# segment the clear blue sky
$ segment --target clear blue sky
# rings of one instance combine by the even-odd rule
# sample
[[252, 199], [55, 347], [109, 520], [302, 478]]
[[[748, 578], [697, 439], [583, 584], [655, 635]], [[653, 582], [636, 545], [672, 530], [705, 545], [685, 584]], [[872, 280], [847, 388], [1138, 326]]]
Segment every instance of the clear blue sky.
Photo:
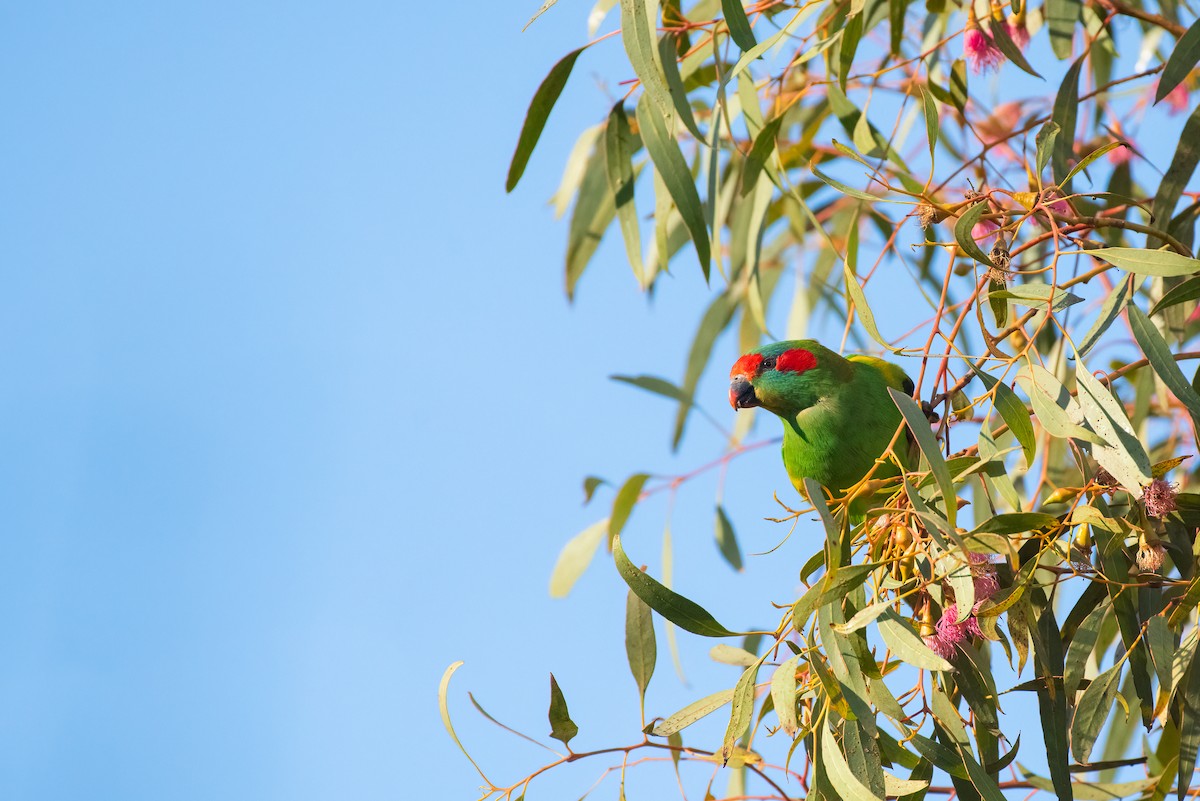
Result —
[[[699, 421], [678, 458], [667, 451], [671, 406], [606, 380], [611, 372], [678, 375], [705, 288], [687, 259], [653, 305], [637, 295], [618, 242], [605, 243], [573, 309], [561, 294], [565, 228], [546, 207], [575, 134], [608, 112], [599, 75], [626, 77], [616, 42], [584, 56], [518, 191], [505, 197], [502, 179], [530, 96], [555, 59], [585, 40], [588, 3], [564, 0], [523, 35], [520, 30], [537, 3], [463, 3], [431, 16], [400, 3], [22, 4], [0, 12], [0, 96], [5, 100], [0, 172], [0, 414], [0, 796], [24, 799], [319, 799], [472, 798], [478, 781], [441, 730], [435, 700], [437, 680], [451, 660], [466, 659], [451, 696], [460, 734], [497, 778], [513, 780], [541, 757], [479, 719], [464, 696], [468, 688], [499, 718], [543, 737], [549, 670], [562, 682], [585, 749], [636, 739], [636, 697], [623, 654], [624, 585], [601, 558], [567, 601], [549, 601], [546, 582], [561, 543], [605, 511], [580, 508], [582, 476], [681, 471], [719, 454], [721, 443]], [[767, 600], [791, 600], [799, 563], [816, 548], [797, 540], [738, 576], [722, 564], [712, 544], [712, 477], [682, 496], [674, 525], [680, 586], [735, 627], [775, 625], [761, 617]], [[726, 490], [744, 551], [766, 551], [781, 537], [769, 493], [787, 486], [773, 452], [749, 456]], [[674, 677], [663, 646], [649, 704], [666, 715], [697, 695], [732, 685], [737, 670], [704, 660], [709, 642], [684, 641], [690, 689]], [[665, 506], [639, 509], [627, 543], [635, 559], [656, 564]], [[596, 774], [583, 771], [562, 779], [580, 793]], [[709, 408], [730, 423], [718, 381]], [[569, 792], [551, 780], [530, 799]]]

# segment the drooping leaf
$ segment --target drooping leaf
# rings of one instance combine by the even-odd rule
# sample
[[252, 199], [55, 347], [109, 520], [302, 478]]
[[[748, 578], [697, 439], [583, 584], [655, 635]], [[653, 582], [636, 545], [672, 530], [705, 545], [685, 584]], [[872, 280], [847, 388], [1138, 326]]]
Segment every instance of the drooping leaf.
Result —
[[1044, 684], [1037, 691], [1040, 716], [1047, 753], [1047, 762], [1054, 790], [1062, 801], [1071, 801], [1072, 797], [1069, 763], [1067, 700], [1062, 678], [1064, 667], [1064, 658], [1060, 633], [1055, 620], [1052, 606], [1047, 606], [1038, 619], [1037, 627], [1034, 631], [1034, 647], [1037, 672]]
[[566, 543], [560, 553], [551, 574], [549, 591], [552, 598], [565, 598], [592, 560], [600, 545], [606, 538], [609, 528], [609, 519], [605, 518], [589, 526]]
[[1177, 800], [1182, 801], [1187, 795], [1197, 763], [1197, 756], [1200, 751], [1200, 649], [1194, 655], [1181, 691], [1177, 696], [1180, 700], [1181, 710], [1180, 739], [1177, 784]]
[[1074, 698], [1084, 674], [1085, 665], [1095, 646], [1103, 620], [1109, 609], [1109, 604], [1105, 602], [1095, 606], [1074, 634], [1067, 651], [1064, 672], [1064, 687], [1069, 697]]
[[894, 610], [889, 609], [879, 616], [878, 629], [884, 642], [896, 657], [909, 664], [919, 668], [943, 671], [953, 670], [952, 664], [930, 649], [908, 623], [901, 618]]
[[640, 230], [634, 195], [635, 173], [631, 158], [637, 147], [624, 110], [624, 104], [621, 100], [611, 110], [605, 130], [606, 172], [610, 189], [613, 194], [616, 213], [625, 246], [626, 256], [640, 285], [645, 285], [645, 270], [642, 263]]
[[976, 374], [990, 391], [994, 393], [994, 406], [1022, 447], [1027, 464], [1032, 464], [1036, 453], [1035, 435], [1029, 412], [1023, 403], [1010, 387], [983, 371], [976, 371]]
[[568, 226], [568, 239], [566, 261], [566, 290], [568, 299], [573, 299], [578, 282], [615, 216], [615, 206], [614, 197], [608, 186], [605, 151], [602, 142], [593, 151], [585, 165]]
[[[1074, 157], [1075, 136], [1079, 101], [1079, 77], [1085, 56], [1080, 56], [1067, 71], [1055, 99], [1051, 119], [1059, 125], [1060, 130], [1055, 142], [1051, 161], [1055, 180], [1065, 192], [1069, 192], [1069, 182], [1065, 179], [1069, 172], [1069, 160]], [[1078, 9], [1077, 0], [1048, 0], [1050, 17], [1051, 37], [1052, 45], [1055, 40], [1055, 29], [1054, 8], [1072, 4]]]
[[1109, 327], [1118, 317], [1130, 297], [1132, 280], [1128, 279], [1116, 282], [1116, 291], [1108, 294], [1103, 303], [1095, 321], [1084, 336], [1077, 344], [1077, 351], [1080, 356], [1086, 355]]
[[640, 497], [643, 488], [650, 475], [642, 472], [629, 477], [617, 493], [615, 497], [609, 521], [608, 531], [610, 544], [622, 531]]
[[640, 700], [644, 703], [645, 692], [654, 672], [657, 658], [657, 650], [651, 610], [631, 589], [627, 596], [625, 639], [626, 651], [631, 671], [638, 687]]
[[1103, 385], [1085, 367], [1081, 359], [1076, 363], [1076, 376], [1079, 405], [1091, 429], [1105, 441], [1107, 445], [1094, 445], [1092, 453], [1096, 461], [1129, 491], [1139, 495], [1142, 487], [1149, 483], [1150, 463], [1144, 448], [1138, 439], [1121, 405]]
[[1021, 49], [1012, 38], [1007, 23], [993, 21], [989, 26], [989, 34], [996, 45], [1007, 59], [1023, 71], [1036, 78], [1043, 79], [1041, 75], [1032, 67]]
[[771, 680], [771, 695], [780, 726], [787, 736], [794, 737], [799, 727], [796, 711], [797, 690], [796, 677], [799, 655], [794, 655], [782, 663], [775, 671]]
[[1077, 705], [1071, 728], [1071, 737], [1072, 749], [1077, 761], [1084, 764], [1088, 762], [1092, 748], [1104, 723], [1111, 711], [1118, 688], [1123, 665], [1118, 664], [1094, 678], [1085, 690]]
[[550, 678], [550, 690], [551, 696], [548, 713], [551, 729], [550, 736], [559, 740], [566, 746], [573, 737], [578, 734], [578, 726], [571, 720], [565, 698], [552, 672]]
[[1166, 291], [1151, 309], [1150, 316], [1173, 306], [1195, 300], [1200, 299], [1200, 275], [1188, 279]]
[[529, 159], [541, 135], [549, 115], [567, 82], [576, 60], [587, 46], [572, 51], [557, 62], [539, 86], [530, 104], [510, 165], [506, 182], [506, 192], [510, 192], [515, 188], [523, 174]]
[[448, 666], [440, 681], [438, 691], [438, 703], [441, 720], [450, 737], [475, 768], [483, 780], [490, 785], [492, 784], [475, 761], [466, 750], [457, 736], [451, 721], [448, 708], [448, 691], [449, 683], [454, 673], [465, 664], [459, 659]]
[[691, 703], [662, 721], [654, 725], [650, 733], [655, 736], [667, 737], [675, 734], [728, 703], [732, 700], [735, 690], [731, 688], [717, 692]]
[[715, 530], [717, 544], [722, 555], [732, 568], [740, 572], [743, 568], [742, 555], [734, 531], [732, 524], [722, 505], [718, 504], [716, 509]]
[[1192, 387], [1175, 360], [1170, 348], [1157, 329], [1136, 304], [1130, 303], [1126, 309], [1131, 329], [1138, 343], [1153, 369], [1175, 396], [1187, 409], [1195, 420], [1200, 419], [1200, 396]]
[[1036, 137], [1036, 155], [1037, 175], [1041, 176], [1052, 156], [1057, 138], [1061, 132], [1061, 126], [1052, 119], [1043, 125]]
[[[636, 115], [645, 147], [669, 192], [690, 235], [706, 280], [709, 276], [710, 262], [710, 241], [705, 222], [704, 209], [689, 168], [675, 138], [668, 129], [667, 122], [660, 109], [644, 95], [637, 105]], [[630, 0], [622, 0], [623, 7]]]
[[913, 398], [889, 386], [888, 391], [893, 401], [900, 410], [920, 449], [928, 461], [945, 503], [944, 511], [951, 531], [954, 531], [957, 508], [957, 498], [949, 471], [939, 446], [930, 428], [929, 422], [924, 413]]
[[821, 760], [833, 783], [839, 790], [844, 801], [884, 801], [869, 789], [850, 768], [835, 739], [828, 726], [822, 725], [820, 739]]
[[955, 239], [966, 254], [976, 261], [988, 267], [993, 267], [992, 262], [975, 241], [972, 230], [979, 222], [983, 215], [988, 209], [988, 202], [977, 202], [959, 217], [954, 226]]
[[1155, 94], [1155, 103], [1159, 102], [1184, 80], [1200, 60], [1200, 20], [1196, 20], [1187, 30], [1172, 49], [1158, 83]]
[[705, 610], [697, 604], [669, 589], [636, 567], [624, 552], [619, 536], [615, 536], [612, 541], [614, 558], [619, 573], [634, 592], [652, 609], [676, 625], [685, 630], [702, 636], [717, 637], [731, 636], [736, 634], [720, 624]]
[[742, 51], [751, 51], [756, 47], [757, 43], [744, 8], [742, 6], [740, 0], [721, 0], [721, 4], [730, 36]]
[[[657, 40], [655, 34], [657, 23], [657, 14], [651, 15], [648, 0], [620, 0], [622, 41], [631, 66], [644, 88], [643, 98], [649, 98], [656, 108], [660, 119], [670, 118], [674, 112], [674, 104], [660, 64], [657, 58]], [[642, 135], [646, 134], [639, 103], [638, 121], [642, 124]]]
[[731, 706], [731, 717], [727, 726], [720, 755], [722, 764], [728, 763], [734, 750], [737, 739], [748, 730], [753, 713], [756, 679], [758, 670], [765, 659], [765, 653], [756, 663], [746, 668], [735, 686]]
[[[688, 355], [682, 389], [689, 398], [694, 396], [704, 369], [707, 364], [717, 337], [730, 323], [733, 313], [737, 306], [736, 298], [727, 291], [717, 296], [708, 307], [705, 312], [695, 335]], [[682, 437], [692, 404], [681, 404], [676, 416], [672, 440], [672, 448], [677, 449]]]
[[1072, 52], [1074, 30], [1079, 20], [1081, 12], [1081, 5], [1080, 0], [1048, 0], [1046, 7], [1047, 26], [1050, 32], [1050, 42], [1052, 50], [1058, 59], [1062, 60], [1068, 58]]

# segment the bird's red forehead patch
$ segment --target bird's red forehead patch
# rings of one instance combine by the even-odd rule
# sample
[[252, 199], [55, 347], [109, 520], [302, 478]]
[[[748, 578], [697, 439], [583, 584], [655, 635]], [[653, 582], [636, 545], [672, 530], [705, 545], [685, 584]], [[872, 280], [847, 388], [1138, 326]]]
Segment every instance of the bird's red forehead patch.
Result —
[[760, 354], [750, 353], [744, 355], [737, 360], [730, 372], [730, 376], [741, 375], [756, 376], [764, 357]]
[[802, 373], [817, 366], [817, 360], [814, 354], [804, 349], [791, 349], [780, 355], [776, 364], [776, 370], [781, 371]]

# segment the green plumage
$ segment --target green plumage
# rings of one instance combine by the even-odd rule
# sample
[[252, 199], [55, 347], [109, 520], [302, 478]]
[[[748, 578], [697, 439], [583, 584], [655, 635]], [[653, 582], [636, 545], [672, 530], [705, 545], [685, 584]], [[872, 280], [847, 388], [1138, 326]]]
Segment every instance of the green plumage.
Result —
[[[887, 391], [888, 386], [911, 394], [913, 383], [900, 368], [877, 358], [862, 356], [842, 357], [812, 340], [793, 340], [771, 344], [741, 357], [731, 374], [731, 401], [736, 406], [761, 406], [779, 416], [784, 423], [783, 460], [792, 483], [803, 493], [803, 478], [809, 477], [836, 493], [844, 492], [862, 479], [884, 453], [903, 419]], [[874, 474], [875, 479], [895, 474], [895, 469], [883, 464]], [[782, 369], [787, 366], [812, 364], [804, 370]], [[905, 439], [900, 437], [897, 452], [906, 451]], [[752, 397], [744, 387], [743, 379], [753, 390]], [[734, 397], [740, 392], [742, 404]]]

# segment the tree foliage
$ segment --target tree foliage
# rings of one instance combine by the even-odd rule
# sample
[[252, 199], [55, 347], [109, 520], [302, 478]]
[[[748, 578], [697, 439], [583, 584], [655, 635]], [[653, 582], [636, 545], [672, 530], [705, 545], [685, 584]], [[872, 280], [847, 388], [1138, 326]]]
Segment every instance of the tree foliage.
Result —
[[[580, 134], [555, 199], [569, 214], [565, 290], [573, 298], [602, 236], [620, 236], [639, 289], [655, 292], [669, 270], [700, 270], [712, 288], [679, 382], [652, 375], [616, 378], [678, 404], [672, 442], [682, 439], [718, 335], [733, 330], [744, 352], [768, 340], [802, 335], [818, 317], [851, 349], [886, 351], [917, 379], [915, 397], [895, 396], [921, 451], [920, 465], [892, 479], [867, 479], [856, 490], [875, 499], [866, 517], [849, 513], [855, 490], [800, 509], [782, 508], [781, 523], [818, 517], [827, 536], [801, 570], [806, 588], [766, 632], [736, 632], [630, 560], [620, 531], [640, 499], [683, 482], [635, 474], [614, 489], [610, 514], [565, 545], [552, 578], [552, 593], [564, 596], [605, 542], [628, 588], [626, 648], [643, 707], [644, 736], [617, 751], [658, 750], [680, 760], [718, 762], [733, 773], [727, 797], [914, 800], [938, 794], [992, 800], [1039, 791], [1065, 799], [1183, 798], [1192, 791], [1200, 741], [1199, 494], [1193, 492], [1200, 385], [1187, 344], [1200, 332], [1200, 261], [1193, 257], [1200, 193], [1190, 190], [1200, 156], [1200, 108], [1193, 107], [1200, 34], [1194, 9], [1173, 0], [1000, 0], [963, 5], [939, 0], [696, 0], [598, 0], [591, 35], [608, 15], [618, 27], [559, 60], [533, 97], [507, 179], [516, 186], [555, 103], [587, 48], [622, 45], [632, 73], [606, 119]], [[720, 640], [713, 657], [744, 668], [737, 682], [670, 714], [646, 718], [645, 693], [656, 664], [655, 616], [692, 635]], [[1012, 733], [1000, 708], [1005, 691], [1036, 695], [1041, 730]], [[689, 725], [718, 710], [729, 718], [722, 740], [683, 744]], [[577, 729], [554, 677], [549, 722], [564, 746]], [[487, 782], [486, 797], [519, 798], [544, 770], [589, 756], [569, 753], [511, 786]], [[719, 505], [714, 528], [725, 559], [741, 567], [733, 520]], [[903, 333], [882, 310], [897, 303], [923, 310], [921, 324]], [[1046, 776], [1015, 761], [1021, 745], [1046, 751]], [[744, 421], [730, 439], [722, 467], [749, 449]], [[887, 273], [902, 276], [903, 298], [878, 296]], [[789, 307], [785, 331], [770, 330], [768, 309]], [[999, 659], [1021, 678], [1014, 687], [997, 686]], [[972, 445], [950, 453], [949, 428]], [[451, 667], [440, 690], [443, 719], [450, 728], [446, 694]], [[589, 500], [602, 482], [587, 480]]]

